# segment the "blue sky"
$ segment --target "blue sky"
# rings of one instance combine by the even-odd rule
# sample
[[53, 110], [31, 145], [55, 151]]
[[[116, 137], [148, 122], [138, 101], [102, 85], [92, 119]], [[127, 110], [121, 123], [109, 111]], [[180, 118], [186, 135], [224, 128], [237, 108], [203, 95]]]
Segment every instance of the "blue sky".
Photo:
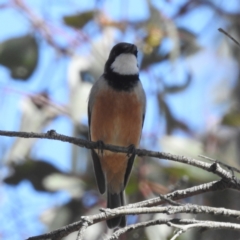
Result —
[[[216, 30], [225, 23], [219, 22], [211, 22], [213, 15], [209, 9], [202, 7], [188, 16], [178, 20], [177, 25], [187, 27], [196, 33], [200, 32], [210, 24], [206, 34], [200, 37], [199, 41], [203, 49], [196, 56], [186, 59], [182, 59], [171, 66], [164, 64], [153, 67], [153, 72], [160, 76], [165, 75], [168, 83], [181, 83], [185, 82], [184, 75], [186, 67], [191, 69], [195, 76], [191, 85], [186, 91], [168, 96], [167, 99], [177, 117], [183, 120], [187, 120], [191, 128], [199, 133], [206, 128], [206, 123], [209, 119], [220, 116], [224, 112], [224, 107], [215, 107], [211, 99], [204, 96], [211, 95], [211, 91], [221, 79], [228, 78], [229, 80], [226, 84], [233, 86], [236, 74], [235, 63], [227, 59], [219, 59], [218, 53], [211, 49], [215, 44], [214, 39], [224, 37]], [[39, 65], [32, 77], [25, 83], [12, 80], [7, 69], [0, 65], [0, 88], [1, 98], [0, 102], [1, 114], [5, 117], [0, 119], [0, 130], [18, 130], [21, 113], [18, 104], [25, 95], [18, 92], [29, 94], [48, 88], [54, 101], [65, 105], [68, 99], [67, 82], [67, 74], [68, 58], [61, 59], [57, 58], [54, 50], [43, 41], [39, 40], [41, 48]], [[39, 222], [39, 215], [42, 211], [54, 206], [58, 206], [68, 201], [69, 197], [64, 191], [54, 194], [40, 193], [34, 190], [29, 182], [23, 182], [15, 187], [0, 184], [0, 238], [16, 240], [39, 234], [46, 230], [45, 226]], [[84, 11], [95, 7], [95, 1], [59, 0], [57, 5], [53, 0], [46, 1], [38, 0], [33, 1], [27, 0], [26, 3], [38, 14], [61, 26], [58, 22], [65, 15], [75, 13], [77, 9]], [[66, 172], [70, 170], [70, 161], [65, 161], [70, 157], [71, 145], [55, 141], [39, 140], [33, 150], [33, 155], [37, 158], [47, 160], [56, 165], [62, 170]], [[103, 3], [105, 11], [114, 19], [119, 20], [126, 18], [133, 20], [141, 20], [149, 17], [145, 0], [115, 1], [108, 0]], [[144, 133], [148, 134], [152, 133], [163, 134], [165, 125], [163, 118], [159, 117], [156, 101], [156, 97], [153, 93], [158, 90], [157, 82], [149, 81], [149, 75], [143, 71], [141, 78], [148, 96], [148, 106]], [[1, 9], [0, 20], [0, 42], [15, 36], [23, 35], [29, 32], [29, 22], [21, 13], [10, 9]], [[65, 117], [61, 117], [50, 124], [46, 129], [54, 129], [61, 134], [72, 135], [72, 129], [69, 119]], [[166, 16], [171, 17], [181, 3], [186, 1], [171, 1], [175, 4], [169, 4], [165, 1], [155, 1], [156, 6], [163, 10]], [[10, 147], [15, 139], [5, 137], [0, 140], [2, 147], [6, 149]], [[231, 11], [235, 10], [237, 1], [231, 1], [231, 4], [224, 4], [225, 9]], [[134, 39], [131, 30], [124, 41]], [[145, 143], [147, 147], [155, 149], [161, 146], [151, 146], [146, 140]], [[6, 168], [1, 168], [0, 173], [6, 174]], [[63, 39], [59, 38], [58, 43], [65, 45]], [[123, 7], [123, 1], [128, 7]], [[57, 153], [52, 150], [57, 148]], [[9, 1], [0, 1], [4, 3]], [[121, 11], [126, 9], [126, 12]]]

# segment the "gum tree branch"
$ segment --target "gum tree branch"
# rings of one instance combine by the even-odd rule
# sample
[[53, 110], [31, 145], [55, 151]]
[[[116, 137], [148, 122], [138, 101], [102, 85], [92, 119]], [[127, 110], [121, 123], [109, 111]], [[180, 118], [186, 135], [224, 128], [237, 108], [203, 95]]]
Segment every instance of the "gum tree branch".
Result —
[[180, 230], [170, 239], [173, 240], [177, 239], [180, 235], [188, 230], [196, 228], [200, 228], [215, 229], [227, 229], [236, 230], [240, 231], [240, 224], [225, 222], [206, 221], [199, 221], [195, 220], [195, 223], [183, 225], [183, 226], [178, 224], [172, 223], [170, 221], [169, 225], [173, 227], [177, 228]]
[[171, 239], [172, 240], [177, 239], [175, 238], [179, 236], [184, 232], [193, 228], [200, 228], [205, 227], [203, 228], [222, 229], [222, 228], [229, 229], [240, 230], [240, 224], [230, 223], [226, 223], [211, 221], [205, 221], [190, 219], [178, 219], [175, 218], [171, 219], [161, 219], [153, 220], [141, 223], [133, 224], [115, 231], [112, 235], [105, 238], [104, 240], [112, 240], [117, 239], [122, 235], [133, 230], [134, 230], [151, 226], [159, 225], [164, 224], [169, 226], [170, 227], [174, 227], [180, 229]]
[[[178, 190], [168, 194], [163, 197], [174, 200], [184, 199], [184, 198], [196, 195], [205, 192], [220, 190], [224, 190], [223, 186], [227, 187], [226, 185], [221, 183], [222, 179], [221, 181], [215, 181], [210, 183], [199, 185], [199, 186], [186, 189], [182, 190]], [[70, 224], [52, 232], [38, 236], [30, 238], [28, 240], [52, 239], [59, 237], [61, 240], [61, 238], [66, 236], [75, 231], [79, 231], [79, 233], [80, 237], [85, 228], [84, 224], [92, 221], [87, 217], [83, 217], [80, 221]], [[133, 204], [129, 204], [123, 207], [118, 208], [118, 209], [135, 208], [147, 207], [159, 205], [166, 202], [166, 201], [162, 200], [161, 197], [157, 197], [152, 199]], [[98, 214], [96, 218], [94, 223], [96, 223], [101, 221], [106, 220], [106, 215], [104, 219], [103, 217]], [[222, 186], [222, 188], [216, 187], [216, 185], [218, 185]], [[195, 195], [194, 193], [195, 190]]]
[[184, 204], [186, 205], [176, 206], [152, 207], [132, 208], [125, 208], [118, 209], [120, 208], [112, 209], [104, 209], [104, 213], [106, 214], [107, 219], [109, 219], [109, 216], [116, 217], [116, 216], [127, 215], [151, 214], [156, 213], [164, 213], [170, 215], [170, 214], [185, 213], [190, 213], [194, 214], [201, 213], [205, 213], [213, 215], [220, 215], [230, 217], [239, 218], [240, 216], [240, 211], [236, 210], [232, 210], [224, 208], [219, 208], [204, 206], [189, 204]]
[[[38, 236], [30, 238], [28, 239], [31, 240], [49, 239], [61, 238], [66, 236], [75, 231], [79, 231], [79, 240], [86, 228], [86, 222], [89, 226], [93, 224], [107, 219], [107, 215], [98, 214], [88, 217], [83, 217], [80, 221], [70, 224], [52, 232]], [[215, 181], [190, 188], [182, 190], [178, 190], [168, 194], [164, 195], [165, 198], [173, 200], [177, 200], [192, 196], [206, 192], [221, 190], [228, 188], [228, 185], [223, 182], [223, 180]], [[131, 208], [131, 209], [136, 208], [150, 207], [162, 204], [166, 202], [166, 200], [162, 200], [162, 197], [158, 197], [152, 199], [133, 204], [129, 204], [123, 207], [116, 208], [116, 210]]]
[[[139, 156], [145, 156], [174, 161], [194, 166], [215, 174], [222, 178], [229, 179], [231, 181], [233, 176], [230, 171], [227, 171], [220, 166], [219, 164], [215, 163], [211, 164], [198, 160], [183, 156], [174, 155], [169, 153], [151, 151], [143, 149], [136, 149], [136, 154]], [[92, 142], [87, 140], [71, 137], [65, 135], [59, 134], [54, 130], [51, 130], [46, 133], [21, 132], [11, 131], [0, 131], [0, 136], [16, 137], [29, 138], [33, 138], [46, 139], [57, 140], [74, 144], [80, 147], [84, 147], [88, 149], [97, 149], [99, 145], [95, 142]], [[125, 147], [113, 146], [115, 145], [104, 144], [103, 149], [108, 150], [115, 152], [128, 153], [129, 149]], [[240, 180], [235, 177], [236, 187], [240, 191]]]
[[[39, 236], [33, 237], [28, 238], [28, 240], [53, 239], [60, 239], [75, 231], [79, 231], [78, 239], [82, 239], [83, 234], [86, 228], [98, 222], [118, 216], [123, 215], [134, 215], [156, 213], [164, 213], [169, 215], [179, 213], [190, 213], [195, 214], [199, 213], [203, 214], [220, 215], [229, 217], [240, 218], [240, 211], [223, 208], [218, 208], [203, 206], [187, 204], [186, 205], [176, 206], [153, 207], [147, 208], [149, 207], [137, 208], [127, 208], [105, 209], [102, 213], [89, 216], [83, 216], [80, 221], [66, 226], [50, 233], [44, 234]], [[130, 231], [129, 228], [132, 230], [136, 228], [136, 225], [140, 227], [145, 225], [143, 224], [148, 224], [148, 222], [145, 222], [139, 225], [137, 224], [128, 226], [122, 229], [122, 231]], [[236, 229], [240, 229], [240, 226]]]
[[[173, 201], [203, 193], [213, 191], [218, 191], [231, 188], [231, 189], [240, 190], [240, 181], [228, 171], [222, 168], [219, 164], [215, 162], [211, 164], [198, 160], [182, 156], [179, 156], [167, 153], [150, 151], [143, 149], [136, 149], [136, 154], [139, 156], [146, 156], [169, 160], [194, 166], [215, 174], [222, 178], [218, 181], [214, 181], [196, 186], [187, 189], [174, 191], [174, 192], [148, 200], [133, 204], [128, 205], [114, 209], [102, 209], [101, 213], [89, 216], [83, 216], [80, 221], [70, 224], [52, 232], [38, 236], [30, 237], [29, 240], [50, 239], [61, 239], [66, 236], [75, 231], [78, 231], [78, 240], [84, 239], [83, 238], [85, 231], [88, 227], [94, 224], [120, 215], [137, 214], [162, 213], [173, 214], [185, 212], [186, 213], [204, 213], [208, 214], [229, 216], [237, 218], [240, 217], [240, 211], [238, 211], [227, 209], [193, 205], [179, 205]], [[29, 138], [48, 139], [66, 142], [90, 149], [98, 149], [98, 143], [89, 141], [60, 134], [59, 134], [54, 130], [50, 130], [46, 133], [19, 132], [9, 131], [0, 131], [0, 136]], [[128, 153], [128, 148], [104, 144], [103, 149], [117, 152]], [[159, 207], [159, 205], [163, 203], [169, 203], [176, 206]], [[182, 232], [181, 228], [178, 233]]]
[[[208, 192], [219, 191], [231, 188], [234, 189], [234, 183], [221, 179], [220, 181], [213, 181], [208, 183], [200, 184], [200, 185], [181, 190], [177, 190], [171, 193], [164, 195], [164, 197], [169, 199], [172, 200], [178, 200], [187, 198], [200, 194]], [[128, 208], [149, 207], [156, 206], [168, 202], [159, 197], [155, 197], [157, 198], [154, 198], [137, 203], [126, 205], [128, 206], [124, 206]]]

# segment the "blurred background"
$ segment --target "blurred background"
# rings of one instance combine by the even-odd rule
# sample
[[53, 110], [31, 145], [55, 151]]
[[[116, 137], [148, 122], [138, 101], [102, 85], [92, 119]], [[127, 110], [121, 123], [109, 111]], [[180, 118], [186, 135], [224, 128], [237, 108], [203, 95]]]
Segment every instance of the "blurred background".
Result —
[[[139, 50], [140, 77], [147, 95], [147, 110], [141, 143], [142, 148], [172, 153], [197, 158], [200, 153], [237, 167], [239, 166], [240, 122], [240, 48], [217, 29], [222, 28], [240, 41], [240, 5], [238, 0], [84, 0], [80, 1], [76, 0], [0, 0], [0, 130], [43, 132], [53, 129], [59, 133], [86, 139], [88, 134], [87, 117], [87, 101], [89, 92], [93, 83], [103, 72], [103, 67], [112, 46], [121, 41], [135, 43]], [[0, 137], [0, 239], [18, 240], [48, 232], [78, 220], [80, 216], [97, 213], [100, 207], [105, 207], [105, 197], [99, 194], [94, 177], [91, 158], [88, 150], [57, 141]], [[186, 165], [144, 157], [136, 159], [126, 193], [127, 202], [133, 203], [175, 190], [189, 187], [217, 179], [214, 175]], [[181, 201], [219, 207], [240, 208], [239, 193], [232, 191], [225, 191], [198, 196]], [[132, 231], [120, 239], [169, 240], [174, 230], [166, 226], [158, 226]], [[212, 231], [190, 231], [178, 239], [236, 239], [240, 237], [239, 232], [218, 230]], [[107, 233], [106, 223], [99, 223], [89, 228], [86, 234], [86, 239], [97, 240]], [[146, 220], [169, 217], [162, 214], [128, 216], [128, 224]], [[181, 214], [174, 217], [230, 221], [219, 217]], [[72, 233], [66, 240], [76, 239], [76, 234]]]

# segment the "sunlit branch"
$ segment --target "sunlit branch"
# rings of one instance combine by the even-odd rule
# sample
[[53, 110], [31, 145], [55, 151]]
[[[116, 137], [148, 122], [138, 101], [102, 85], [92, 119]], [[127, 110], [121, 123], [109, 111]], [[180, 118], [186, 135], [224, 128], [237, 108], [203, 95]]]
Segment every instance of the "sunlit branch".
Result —
[[[237, 218], [240, 217], [240, 211], [221, 208], [214, 208], [205, 206], [191, 205], [181, 205], [174, 201], [211, 191], [218, 191], [226, 189], [231, 189], [240, 190], [240, 181], [228, 171], [222, 168], [219, 164], [215, 162], [211, 164], [198, 160], [182, 156], [179, 156], [167, 153], [150, 151], [143, 149], [136, 149], [136, 154], [139, 156], [146, 156], [169, 160], [194, 166], [215, 174], [222, 178], [218, 181], [214, 181], [189, 188], [181, 190], [177, 190], [171, 193], [151, 199], [117, 208], [115, 209], [101, 209], [101, 213], [89, 216], [83, 216], [80, 221], [70, 224], [52, 232], [38, 236], [29, 238], [29, 240], [49, 239], [60, 239], [75, 231], [78, 231], [78, 240], [84, 239], [83, 238], [85, 231], [88, 227], [96, 223], [121, 215], [136, 214], [163, 213], [167, 214], [186, 213], [204, 213], [208, 214], [229, 216]], [[74, 144], [80, 147], [84, 147], [90, 149], [98, 149], [99, 144], [97, 142], [93, 142], [77, 138], [59, 134], [54, 130], [50, 130], [45, 133], [20, 132], [8, 131], [0, 131], [0, 136], [46, 139], [57, 140]], [[104, 144], [101, 148], [115, 152], [120, 152], [128, 154], [129, 150], [128, 148]], [[159, 207], [163, 203], [167, 203], [175, 206], [169, 206]], [[183, 231], [181, 228], [175, 236], [180, 235]], [[201, 226], [197, 224], [192, 226], [193, 228]], [[238, 225], [233, 228], [238, 230]], [[213, 227], [217, 229], [217, 225]], [[169, 224], [173, 226], [173, 223]], [[190, 228], [186, 228], [187, 231]]]
[[[194, 166], [215, 174], [222, 178], [225, 178], [231, 181], [233, 176], [230, 171], [224, 170], [219, 164], [215, 163], [211, 164], [198, 160], [183, 156], [174, 155], [169, 153], [151, 151], [143, 149], [136, 149], [136, 154], [139, 156], [146, 156], [161, 159], [169, 160], [186, 164]], [[0, 131], [0, 135], [3, 136], [14, 137], [31, 138], [48, 139], [57, 140], [74, 144], [80, 147], [84, 147], [88, 149], [98, 149], [98, 143], [82, 139], [71, 137], [65, 135], [59, 134], [54, 130], [51, 130], [46, 133], [21, 132], [11, 131]], [[106, 144], [104, 144], [103, 149], [108, 150], [114, 152], [119, 152], [128, 154], [129, 150], [127, 147], [122, 147]], [[236, 186], [235, 187], [240, 190], [240, 181], [235, 177]]]

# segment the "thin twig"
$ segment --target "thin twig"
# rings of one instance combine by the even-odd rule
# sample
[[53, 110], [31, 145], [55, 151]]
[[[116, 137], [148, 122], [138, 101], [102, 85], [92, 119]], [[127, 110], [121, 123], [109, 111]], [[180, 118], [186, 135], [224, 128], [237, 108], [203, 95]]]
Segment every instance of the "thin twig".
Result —
[[170, 221], [170, 226], [180, 229], [179, 230], [171, 239], [172, 240], [176, 239], [180, 235], [188, 230], [195, 228], [200, 228], [217, 229], [227, 229], [236, 230], [240, 231], [240, 224], [225, 222], [206, 221], [201, 221], [195, 220], [195, 223], [189, 224], [183, 226], [178, 224], [172, 223]]
[[53, 37], [53, 34], [51, 30], [47, 25], [45, 21], [28, 7], [24, 2], [23, 0], [13, 0], [13, 2], [17, 8], [21, 10], [25, 14], [32, 24], [35, 29], [37, 29], [47, 42], [47, 43], [59, 52], [59, 53], [71, 56], [73, 55], [73, 49], [67, 48], [62, 47], [57, 44]]
[[[169, 199], [174, 200], [178, 200], [188, 198], [192, 196], [196, 196], [196, 195], [208, 192], [219, 191], [223, 190], [227, 188], [231, 188], [225, 181], [221, 180], [219, 181], [213, 181], [208, 183], [200, 184], [200, 185], [181, 190], [177, 190], [166, 195], [164, 196]], [[147, 207], [156, 206], [164, 203], [167, 202], [159, 197], [155, 197], [157, 198], [148, 199], [138, 203], [130, 204], [124, 207], [134, 208], [141, 207]]]
[[174, 206], [181, 206], [182, 204], [172, 200], [161, 194], [159, 194], [159, 197], [164, 200], [168, 203]]
[[176, 237], [178, 237], [184, 232], [182, 231], [184, 230], [180, 229], [175, 233], [177, 234], [173, 234], [175, 235], [169, 240], [174, 240], [178, 238]]
[[234, 42], [239, 46], [237, 47], [240, 47], [240, 43], [228, 33], [224, 30], [221, 28], [219, 28], [218, 31], [223, 33], [224, 34], [228, 37]]
[[234, 167], [224, 163], [218, 160], [214, 159], [211, 158], [203, 155], [198, 155], [199, 157], [204, 158], [212, 162], [215, 162], [225, 167], [230, 170], [233, 170], [239, 173], [240, 173], [240, 170]]
[[82, 217], [81, 220], [83, 221], [82, 225], [79, 230], [78, 232], [77, 239], [78, 240], [82, 240], [84, 238], [84, 234], [86, 230], [89, 226], [90, 225], [92, 225], [92, 221], [89, 221], [88, 217]]
[[140, 228], [152, 226], [164, 224], [168, 224], [171, 221], [175, 221], [175, 220], [179, 221], [179, 219], [156, 219], [158, 220], [153, 220], [140, 223], [136, 223], [136, 224], [129, 225], [116, 231], [111, 235], [106, 237], [104, 240], [113, 240], [117, 239], [122, 235], [133, 230], [139, 229]]

